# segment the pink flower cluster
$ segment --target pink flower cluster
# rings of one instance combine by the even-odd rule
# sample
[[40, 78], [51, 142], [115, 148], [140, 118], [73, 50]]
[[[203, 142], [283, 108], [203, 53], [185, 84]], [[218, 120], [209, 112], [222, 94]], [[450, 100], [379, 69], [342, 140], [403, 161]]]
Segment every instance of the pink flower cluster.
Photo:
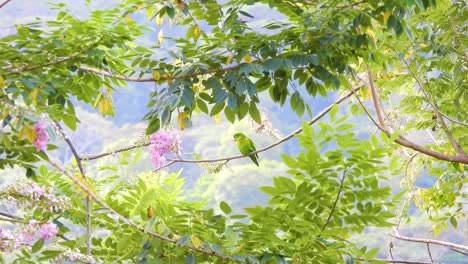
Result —
[[165, 163], [167, 159], [163, 155], [171, 151], [179, 154], [181, 149], [180, 146], [181, 141], [180, 136], [175, 134], [174, 130], [160, 130], [150, 136], [150, 140], [151, 144], [148, 146], [152, 162], [156, 168], [161, 168]]
[[54, 237], [58, 234], [58, 229], [56, 224], [49, 222], [42, 224], [35, 220], [30, 220], [28, 225], [18, 231], [18, 229], [13, 231], [5, 230], [0, 228], [0, 251], [4, 251], [11, 252], [15, 250], [19, 249], [24, 246], [28, 246], [32, 245], [38, 235], [41, 239], [46, 240], [50, 239]]
[[35, 130], [36, 134], [36, 138], [35, 138], [33, 143], [36, 147], [36, 149], [38, 152], [43, 151], [45, 151], [47, 147], [47, 143], [49, 138], [47, 133], [46, 130], [46, 125], [43, 123], [39, 122], [34, 125]]
[[61, 212], [65, 210], [70, 207], [69, 198], [65, 196], [57, 196], [53, 193], [53, 189], [38, 185], [38, 184], [32, 181], [28, 181], [24, 182], [19, 182], [15, 184], [10, 186], [4, 190], [0, 191], [0, 199], [6, 200], [14, 203], [18, 206], [23, 206], [27, 208], [41, 208], [45, 211], [54, 212]]

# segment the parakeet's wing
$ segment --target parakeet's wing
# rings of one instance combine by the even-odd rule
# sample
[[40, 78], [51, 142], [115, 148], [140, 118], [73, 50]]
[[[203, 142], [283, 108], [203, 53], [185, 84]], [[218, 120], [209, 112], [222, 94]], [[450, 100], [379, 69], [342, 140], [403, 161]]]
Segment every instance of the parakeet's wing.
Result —
[[[248, 138], [247, 139], [249, 143], [248, 146], [249, 144], [249, 152], [253, 152], [256, 151], [256, 148], [252, 140]], [[258, 158], [258, 154], [256, 152], [255, 157]]]

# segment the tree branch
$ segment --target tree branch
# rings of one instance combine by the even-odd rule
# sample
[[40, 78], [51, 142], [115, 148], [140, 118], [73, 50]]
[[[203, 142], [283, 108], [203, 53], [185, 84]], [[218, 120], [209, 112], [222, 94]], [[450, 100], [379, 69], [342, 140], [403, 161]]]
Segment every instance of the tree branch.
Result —
[[69, 178], [73, 182], [94, 201], [105, 209], [109, 210], [111, 214], [115, 215], [119, 220], [127, 224], [144, 233], [159, 239], [176, 245], [182, 247], [188, 248], [195, 251], [202, 253], [209, 256], [215, 256], [224, 259], [231, 259], [231, 257], [212, 251], [209, 251], [202, 248], [198, 248], [188, 245], [178, 245], [176, 239], [172, 239], [168, 237], [162, 235], [146, 229], [146, 228], [140, 226], [129, 219], [120, 214], [112, 208], [99, 198], [92, 192], [80, 181], [70, 172], [62, 167], [56, 162], [50, 159], [49, 163], [59, 171]]
[[457, 154], [461, 156], [466, 155], [466, 154], [454, 137], [444, 121], [442, 113], [431, 99], [428, 94], [425, 90], [422, 84], [422, 83], [413, 71], [405, 59], [404, 62], [415, 80], [418, 84], [426, 99], [429, 103], [433, 109], [434, 112], [442, 126], [442, 128], [446, 134], [450, 141]]
[[460, 125], [468, 127], [468, 124], [454, 119], [449, 117], [443, 113], [441, 111], [436, 105], [430, 98], [428, 94], [425, 90], [421, 82], [414, 72], [411, 68], [406, 60], [404, 60], [404, 62], [415, 80], [418, 84], [425, 97], [436, 113], [449, 120]]
[[8, 0], [4, 1], [1, 5], [0, 3], [0, 8], [4, 7], [5, 5], [11, 1], [12, 0]]
[[[257, 150], [257, 151], [249, 153], [248, 155], [240, 155], [222, 158], [213, 159], [209, 159], [191, 160], [178, 158], [174, 159], [166, 159], [172, 163], [170, 164], [179, 163], [204, 163], [211, 162], [228, 161], [247, 157], [250, 155], [260, 153], [268, 150], [278, 145], [287, 141], [292, 138], [297, 134], [302, 133], [302, 128], [299, 128], [292, 132], [288, 135], [282, 138], [276, 142], [266, 147]], [[339, 104], [347, 99], [360, 89], [363, 86], [361, 85], [355, 87], [344, 95], [339, 98], [333, 103], [326, 108], [310, 121], [307, 124], [311, 125], [318, 121], [330, 111], [334, 105], [338, 105]], [[143, 144], [135, 145], [112, 151], [99, 154], [92, 155], [83, 155], [83, 160], [91, 160], [101, 158], [106, 156], [115, 154], [121, 152], [126, 151], [137, 148], [150, 145], [151, 143], [148, 142]]]
[[403, 260], [385, 259], [375, 259], [367, 260], [359, 258], [357, 260], [365, 262], [372, 262], [377, 261], [391, 263], [411, 264], [432, 264], [429, 262], [411, 261]]
[[24, 66], [22, 66], [15, 68], [10, 68], [10, 74], [15, 74], [27, 71], [30, 71], [49, 66], [62, 63], [70, 60], [79, 56], [93, 48], [98, 45], [101, 40], [101, 37], [100, 39], [85, 49], [84, 49], [69, 56], [55, 61], [52, 61], [45, 63], [33, 66], [28, 67]]
[[433, 263], [434, 263], [430, 249], [430, 247], [429, 243], [426, 243], [428, 254], [430, 258], [432, 264]]
[[[81, 174], [86, 181], [86, 177], [84, 168], [82, 164], [82, 158], [77, 151], [76, 148], [71, 140], [65, 132], [59, 122], [55, 121], [55, 124], [61, 135], [64, 139], [71, 150], [76, 161]], [[87, 255], [91, 255], [92, 238], [91, 235], [91, 202], [89, 196], [87, 196], [85, 200], [86, 210], [86, 224], [87, 246]]]
[[[453, 156], [442, 153], [437, 152], [426, 148], [411, 141], [400, 135], [395, 139], [395, 142], [401, 145], [435, 158], [442, 160], [461, 163], [468, 164], [468, 156], [464, 155], [459, 155]], [[369, 83], [368, 85], [371, 90], [371, 95], [378, 118], [380, 125], [376, 126], [389, 137], [391, 137], [391, 132], [387, 128], [384, 121], [382, 113], [383, 113], [383, 109], [380, 104], [379, 100], [373, 80], [372, 75], [368, 66], [367, 71], [369, 79]]]
[[[82, 70], [108, 77], [115, 78], [119, 80], [134, 82], [155, 82], [156, 80], [152, 77], [143, 78], [129, 77], [121, 75], [116, 75], [106, 71], [93, 68], [85, 66], [78, 67]], [[175, 76], [162, 76], [157, 80], [160, 81], [173, 80], [183, 78], [188, 78], [206, 74], [210, 74], [229, 71], [239, 68], [243, 64], [239, 64], [233, 66], [217, 69], [202, 71], [198, 71], [190, 74]]]
[[347, 173], [346, 167], [343, 172], [342, 178], [340, 180], [340, 184], [338, 192], [334, 202], [332, 206], [329, 214], [326, 221], [322, 227], [321, 230], [324, 231], [331, 219], [338, 202], [343, 188], [343, 184], [346, 177], [346, 171]]
[[453, 249], [458, 249], [468, 251], [468, 246], [461, 245], [449, 242], [448, 242], [437, 240], [430, 239], [414, 238], [403, 236], [396, 234], [387, 233], [388, 235], [397, 239], [411, 242], [429, 244], [439, 245], [447, 247]]

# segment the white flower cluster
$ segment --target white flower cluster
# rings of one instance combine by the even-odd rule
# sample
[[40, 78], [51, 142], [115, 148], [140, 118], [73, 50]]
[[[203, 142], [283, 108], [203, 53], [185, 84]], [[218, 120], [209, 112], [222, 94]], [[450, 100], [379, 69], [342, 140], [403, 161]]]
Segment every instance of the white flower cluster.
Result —
[[26, 182], [20, 182], [14, 185], [12, 185], [0, 192], [0, 199], [6, 200], [14, 203], [18, 206], [22, 206], [30, 208], [38, 207], [50, 212], [61, 212], [65, 210], [70, 207], [69, 198], [64, 196], [57, 197], [53, 192], [52, 188], [48, 188], [41, 186], [31, 180]]
[[103, 261], [98, 259], [98, 260], [94, 259], [93, 257], [79, 252], [78, 249], [72, 250], [68, 247], [64, 252], [55, 258], [51, 263], [65, 263], [69, 262], [78, 263], [97, 264], [101, 264], [104, 263]]
[[282, 137], [279, 130], [273, 127], [273, 126], [268, 117], [268, 113], [263, 109], [262, 108], [260, 112], [261, 120], [261, 124], [259, 124], [249, 116], [248, 118], [250, 122], [255, 133], [260, 134], [266, 135], [271, 137], [274, 139], [278, 140]]

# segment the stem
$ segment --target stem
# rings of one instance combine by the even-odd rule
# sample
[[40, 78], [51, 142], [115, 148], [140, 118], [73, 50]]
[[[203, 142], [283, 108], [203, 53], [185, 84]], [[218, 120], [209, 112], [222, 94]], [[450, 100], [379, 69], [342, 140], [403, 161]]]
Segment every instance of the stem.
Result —
[[330, 221], [334, 212], [338, 202], [343, 188], [343, 184], [346, 177], [346, 171], [347, 173], [346, 167], [343, 172], [343, 175], [341, 179], [340, 180], [340, 184], [339, 189], [334, 202], [331, 209], [327, 219], [323, 226], [322, 227], [322, 232], [326, 228]]
[[461, 245], [449, 242], [442, 241], [438, 240], [428, 239], [418, 238], [414, 238], [398, 235], [400, 234], [392, 234], [388, 233], [389, 236], [396, 238], [400, 240], [408, 241], [417, 243], [432, 244], [439, 245], [451, 248], [452, 249], [458, 249], [468, 251], [468, 246]]

